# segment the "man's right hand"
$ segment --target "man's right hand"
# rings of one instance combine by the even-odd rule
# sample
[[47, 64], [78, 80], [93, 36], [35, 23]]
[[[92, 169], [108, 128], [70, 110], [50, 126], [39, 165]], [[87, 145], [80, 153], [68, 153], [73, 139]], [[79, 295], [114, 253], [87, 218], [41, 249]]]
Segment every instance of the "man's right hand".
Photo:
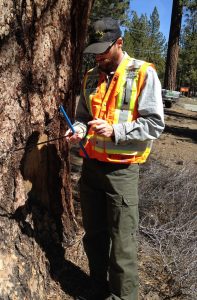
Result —
[[74, 129], [75, 129], [75, 133], [73, 133], [71, 129], [68, 129], [65, 134], [66, 139], [67, 141], [72, 143], [75, 144], [79, 143], [82, 139], [84, 137], [84, 133], [83, 129], [79, 126], [75, 126]]

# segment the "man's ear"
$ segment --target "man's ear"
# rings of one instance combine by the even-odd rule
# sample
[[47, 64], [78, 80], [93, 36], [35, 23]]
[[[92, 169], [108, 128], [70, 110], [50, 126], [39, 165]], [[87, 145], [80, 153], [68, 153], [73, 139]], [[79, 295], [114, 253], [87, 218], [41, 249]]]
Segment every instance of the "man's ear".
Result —
[[119, 48], [122, 48], [123, 46], [123, 40], [121, 36], [120, 38], [118, 38], [116, 42]]

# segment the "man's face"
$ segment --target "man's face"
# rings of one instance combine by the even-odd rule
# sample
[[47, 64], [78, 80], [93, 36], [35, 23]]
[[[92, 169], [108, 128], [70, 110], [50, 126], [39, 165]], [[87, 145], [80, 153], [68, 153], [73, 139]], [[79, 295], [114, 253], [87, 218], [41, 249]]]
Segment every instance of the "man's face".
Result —
[[115, 71], [120, 62], [120, 58], [122, 57], [122, 48], [120, 47], [118, 42], [116, 41], [114, 44], [103, 53], [99, 54], [96, 55], [96, 61], [101, 71], [105, 71], [103, 72], [108, 73]]

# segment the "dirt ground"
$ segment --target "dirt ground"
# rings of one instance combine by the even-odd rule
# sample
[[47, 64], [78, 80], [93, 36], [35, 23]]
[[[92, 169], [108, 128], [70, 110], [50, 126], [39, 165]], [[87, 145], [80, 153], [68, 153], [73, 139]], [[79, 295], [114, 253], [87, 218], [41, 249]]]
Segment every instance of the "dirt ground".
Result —
[[[169, 168], [172, 168], [178, 172], [180, 168], [186, 165], [191, 165], [195, 167], [197, 164], [197, 112], [188, 110], [183, 106], [186, 104], [193, 104], [197, 109], [197, 99], [181, 98], [169, 109], [165, 108], [165, 121], [166, 127], [164, 132], [158, 140], [154, 142], [151, 157], [161, 162], [161, 164]], [[139, 265], [140, 287], [140, 295], [139, 300], [153, 300], [174, 299], [172, 300], [186, 299], [176, 296], [168, 296], [164, 298], [159, 296], [159, 292], [163, 289], [164, 290], [170, 289], [170, 284], [166, 274], [160, 274], [160, 259], [157, 253], [149, 255], [149, 246], [147, 242], [147, 249], [143, 240], [143, 247], [139, 240]], [[81, 226], [81, 219], [78, 189], [78, 183], [82, 161], [77, 154], [77, 148], [73, 148], [71, 151], [71, 176], [73, 187], [74, 202], [77, 221]], [[71, 248], [66, 250], [66, 259], [70, 261], [84, 272], [88, 274], [88, 266], [86, 257], [82, 245], [83, 230], [80, 225], [76, 243]], [[73, 299], [73, 297], [64, 293], [58, 299]], [[75, 281], [76, 290], [84, 287], [77, 287], [81, 284], [79, 280], [78, 284]], [[72, 282], [77, 280], [71, 277], [70, 280]], [[165, 293], [170, 295], [170, 291]]]
[[[169, 166], [176, 169], [179, 165], [192, 164], [197, 164], [197, 105], [197, 99], [185, 98], [181, 98], [169, 109], [165, 109], [165, 121], [166, 127], [164, 132], [159, 139], [154, 142], [152, 153], [151, 155], [155, 158], [161, 161], [162, 164]], [[191, 104], [196, 106], [196, 111], [191, 111], [184, 108], [184, 104]]]

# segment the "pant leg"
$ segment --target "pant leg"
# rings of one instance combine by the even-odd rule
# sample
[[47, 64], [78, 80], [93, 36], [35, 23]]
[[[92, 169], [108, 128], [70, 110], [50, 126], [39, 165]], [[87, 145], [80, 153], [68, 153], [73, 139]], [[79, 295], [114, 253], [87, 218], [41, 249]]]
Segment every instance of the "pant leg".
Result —
[[80, 184], [80, 197], [83, 223], [85, 234], [83, 241], [86, 254], [88, 258], [90, 273], [91, 278], [95, 281], [103, 285], [105, 285], [107, 281], [107, 276], [109, 260], [109, 254], [110, 240], [108, 227], [107, 212], [107, 205], [105, 193], [100, 189], [100, 182], [95, 170], [93, 171], [86, 166], [82, 170], [82, 174]]
[[132, 165], [127, 169], [111, 172], [108, 178], [111, 185], [111, 191], [107, 193], [108, 207], [108, 213], [110, 232], [112, 245], [111, 247], [109, 269], [109, 282], [113, 300], [138, 300], [138, 284], [137, 255], [136, 234], [136, 230], [138, 226], [138, 185], [139, 169], [138, 165]]

